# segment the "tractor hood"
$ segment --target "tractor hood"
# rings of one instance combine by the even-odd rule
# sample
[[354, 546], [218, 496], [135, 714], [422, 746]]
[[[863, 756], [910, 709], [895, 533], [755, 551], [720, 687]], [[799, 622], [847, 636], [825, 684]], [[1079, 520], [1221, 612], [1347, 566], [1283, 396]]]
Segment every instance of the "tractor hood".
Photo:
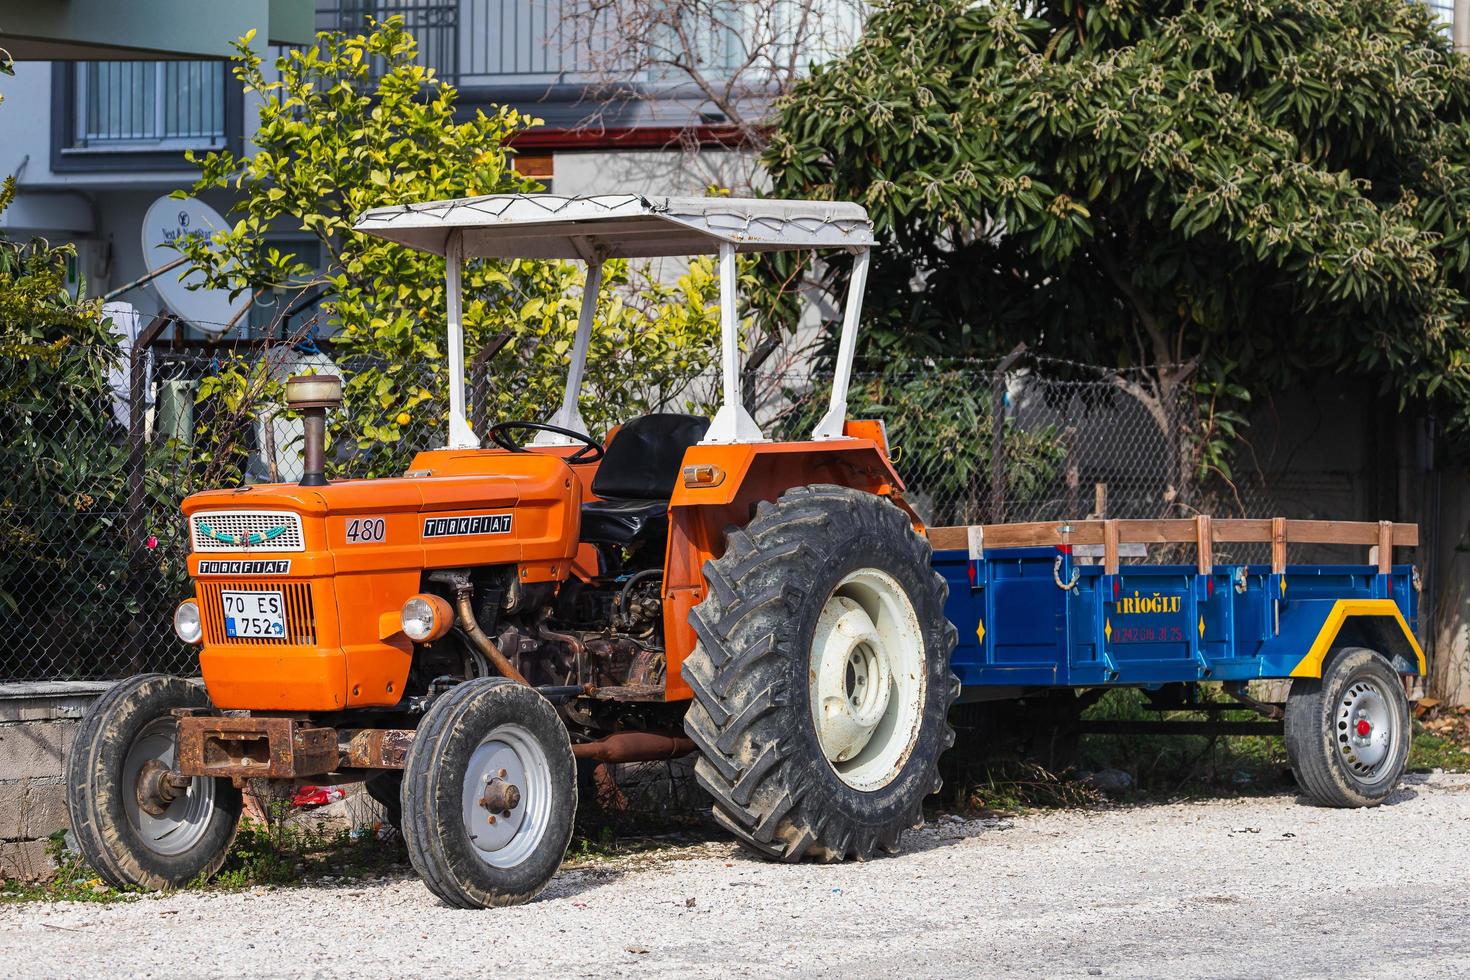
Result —
[[219, 707], [305, 711], [395, 705], [403, 689], [412, 650], [398, 619], [404, 602], [423, 589], [424, 573], [440, 568], [515, 566], [520, 582], [555, 582], [565, 578], [576, 550], [582, 489], [566, 463], [553, 455], [476, 451], [422, 454], [407, 477], [340, 481], [313, 488], [281, 483], [194, 494], [182, 504], [192, 539], [189, 566], [204, 627], [199, 663], [213, 702]]
[[191, 572], [199, 574], [198, 562], [219, 555], [236, 559], [299, 554], [302, 569], [316, 573], [441, 567], [563, 559], [575, 548], [581, 487], [564, 461], [550, 455], [473, 451], [442, 459], [423, 453], [408, 477], [335, 481], [315, 488], [291, 484], [269, 484], [191, 494], [182, 504], [191, 536]]

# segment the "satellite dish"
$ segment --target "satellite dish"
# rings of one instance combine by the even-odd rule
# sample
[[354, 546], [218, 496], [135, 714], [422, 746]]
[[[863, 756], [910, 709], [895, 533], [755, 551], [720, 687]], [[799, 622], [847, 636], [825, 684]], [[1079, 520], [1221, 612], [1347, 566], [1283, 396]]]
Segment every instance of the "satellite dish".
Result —
[[[207, 236], [230, 227], [216, 210], [196, 198], [177, 199], [165, 196], [154, 201], [145, 215], [142, 226], [143, 253], [149, 272], [155, 272], [179, 258], [179, 253], [167, 245], [185, 235], [196, 232]], [[232, 300], [227, 289], [192, 289], [188, 286], [204, 281], [201, 272], [194, 270], [180, 280], [182, 266], [159, 275], [151, 283], [170, 310], [196, 328], [211, 334], [221, 334], [251, 300], [249, 293], [244, 293]]]

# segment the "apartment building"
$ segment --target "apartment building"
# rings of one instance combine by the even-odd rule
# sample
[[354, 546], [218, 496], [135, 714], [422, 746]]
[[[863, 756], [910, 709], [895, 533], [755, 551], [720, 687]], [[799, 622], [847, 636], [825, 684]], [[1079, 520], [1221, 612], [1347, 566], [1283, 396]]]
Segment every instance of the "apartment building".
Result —
[[[544, 121], [517, 140], [518, 168], [564, 194], [622, 190], [699, 193], [709, 186], [749, 186], [754, 170], [750, 154], [740, 149], [737, 128], [683, 73], [636, 60], [619, 60], [637, 24], [580, 20], [575, 12], [588, 6], [580, 0], [342, 0], [309, 5], [310, 29], [361, 32], [371, 18], [401, 17], [418, 40], [420, 60], [458, 88], [463, 113], [491, 104], [511, 104]], [[146, 51], [114, 50], [111, 57], [91, 57], [92, 47], [19, 48], [14, 77], [0, 79], [5, 105], [0, 110], [0, 173], [16, 175], [19, 195], [0, 223], [12, 235], [36, 234], [77, 243], [76, 283], [92, 296], [106, 293], [147, 273], [141, 238], [143, 215], [158, 198], [190, 185], [195, 171], [184, 153], [248, 147], [254, 118], [250, 102], [221, 56], [243, 25], [200, 16], [194, 29], [210, 36], [207, 57], [147, 60]], [[692, 31], [703, 75], [719, 82], [743, 65], [748, 51], [739, 23], [741, 4], [730, 22]], [[813, 45], [824, 57], [836, 53], [861, 30], [861, 4], [851, 0], [820, 0], [845, 14], [829, 18]], [[779, 14], [786, 0], [743, 4], [769, 19], [748, 29], [782, 32]], [[124, 5], [133, 31], [148, 34], [151, 27], [135, 22], [168, 3]], [[125, 297], [144, 311], [162, 308], [162, 301], [146, 287]], [[22, 60], [33, 50], [86, 60]], [[247, 0], [241, 8], [282, 5], [292, 0]], [[245, 327], [270, 321], [263, 311], [244, 320]], [[218, 195], [207, 202], [223, 213], [230, 201]], [[188, 4], [190, 20], [205, 6]], [[19, 44], [0, 34], [0, 47]], [[303, 235], [294, 247], [312, 248]]]

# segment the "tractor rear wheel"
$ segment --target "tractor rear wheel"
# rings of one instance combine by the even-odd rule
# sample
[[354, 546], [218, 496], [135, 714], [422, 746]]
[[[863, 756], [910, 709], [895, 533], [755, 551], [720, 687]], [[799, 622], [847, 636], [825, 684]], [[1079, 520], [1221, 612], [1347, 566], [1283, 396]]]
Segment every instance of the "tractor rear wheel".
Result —
[[790, 489], [775, 503], [761, 503], [750, 525], [726, 531], [726, 554], [704, 566], [710, 593], [691, 616], [698, 642], [682, 668], [695, 697], [685, 716], [685, 730], [700, 749], [695, 778], [713, 799], [713, 817], [747, 846], [761, 855], [793, 862], [807, 856], [823, 860], [866, 859], [877, 849], [896, 852], [902, 831], [922, 822], [922, 799], [941, 788], [937, 759], [954, 740], [946, 715], [960, 687], [949, 666], [957, 632], [943, 615], [948, 586], [930, 566], [931, 547], [898, 507], [876, 495], [840, 486], [817, 485]]
[[202, 688], [179, 677], [146, 673], [120, 681], [95, 701], [82, 720], [66, 762], [67, 800], [72, 830], [82, 855], [104, 880], [116, 887], [138, 886], [154, 890], [175, 887], [212, 875], [224, 861], [242, 814], [242, 796], [229, 779], [198, 776], [177, 784], [167, 776], [176, 763], [177, 724], [171, 712], [176, 708], [207, 708], [210, 702]]
[[430, 891], [452, 907], [475, 908], [521, 904], [534, 898], [557, 871], [570, 841], [576, 809], [576, 770], [568, 733], [552, 705], [535, 690], [502, 677], [468, 680], [436, 698], [420, 723], [406, 759], [403, 776], [401, 832], [413, 866]]
[[1327, 659], [1321, 677], [1293, 679], [1286, 706], [1284, 732], [1288, 758], [1303, 795], [1322, 806], [1347, 808], [1376, 806], [1384, 801], [1397, 786], [1407, 760], [1411, 735], [1409, 707], [1402, 681], [1388, 660], [1374, 650], [1347, 647]]

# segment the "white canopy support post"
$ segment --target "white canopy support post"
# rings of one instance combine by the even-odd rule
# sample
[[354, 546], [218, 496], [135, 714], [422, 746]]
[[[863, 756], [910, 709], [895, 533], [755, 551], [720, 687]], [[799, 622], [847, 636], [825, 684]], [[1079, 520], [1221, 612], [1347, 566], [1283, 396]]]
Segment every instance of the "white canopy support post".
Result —
[[765, 437], [744, 406], [741, 394], [740, 375], [739, 320], [737, 314], [737, 274], [735, 245], [722, 240], [718, 247], [720, 290], [721, 354], [723, 403], [714, 417], [702, 442], [709, 444], [765, 441]]
[[455, 230], [450, 233], [445, 251], [446, 273], [446, 309], [447, 315], [449, 390], [450, 400], [448, 449], [479, 448], [480, 442], [467, 421], [465, 399], [464, 335], [462, 315], [463, 244], [461, 231]]
[[[580, 413], [579, 400], [585, 371], [602, 276], [602, 258], [598, 256], [588, 260], [584, 289], [563, 400], [559, 408], [548, 423], [577, 433], [588, 434], [587, 426]], [[532, 446], [576, 445], [577, 441], [556, 433], [541, 431], [532, 441]]]
[[864, 247], [855, 252], [854, 261], [844, 313], [829, 409], [813, 430], [811, 438], [816, 442], [843, 438], [847, 411], [847, 399], [855, 350], [856, 338], [864, 296], [870, 256], [870, 248]]

